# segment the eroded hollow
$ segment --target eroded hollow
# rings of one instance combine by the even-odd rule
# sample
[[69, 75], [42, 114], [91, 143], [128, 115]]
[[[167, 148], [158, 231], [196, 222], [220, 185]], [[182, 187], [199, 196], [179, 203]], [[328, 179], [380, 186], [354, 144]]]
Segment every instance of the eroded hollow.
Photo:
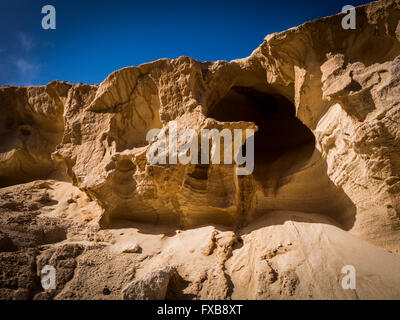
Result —
[[[274, 94], [267, 94], [250, 87], [233, 87], [223, 99], [209, 110], [208, 116], [219, 121], [229, 122], [244, 121], [253, 122], [260, 128], [255, 135], [255, 148], [254, 153], [255, 159], [254, 176], [265, 188], [272, 187], [271, 182], [273, 181], [277, 182], [277, 176], [286, 171], [293, 168], [297, 164], [301, 165], [310, 158], [314, 150], [315, 144], [315, 139], [313, 134], [295, 115], [295, 108], [293, 104], [283, 96]], [[280, 167], [271, 171], [270, 167], [277, 159], [281, 159]], [[285, 159], [285, 154], [291, 154], [291, 156]], [[272, 174], [276, 179], [270, 179]], [[278, 168], [280, 172], [275, 172]]]

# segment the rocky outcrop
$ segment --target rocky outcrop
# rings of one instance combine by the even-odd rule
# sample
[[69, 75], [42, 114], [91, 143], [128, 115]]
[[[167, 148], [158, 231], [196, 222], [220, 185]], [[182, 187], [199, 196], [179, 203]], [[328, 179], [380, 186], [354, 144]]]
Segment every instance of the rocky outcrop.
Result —
[[165, 300], [166, 298], [168, 286], [175, 273], [174, 269], [170, 267], [167, 267], [163, 269], [151, 272], [145, 275], [143, 279], [139, 279], [132, 282], [125, 287], [122, 291], [123, 299], [126, 300]]
[[[41, 87], [0, 87], [0, 178], [2, 215], [16, 221], [24, 216], [23, 228], [42, 231], [24, 239], [18, 235], [18, 222], [4, 222], [0, 230], [0, 246], [4, 252], [77, 239], [90, 242], [111, 234], [118, 228], [132, 228], [144, 224], [155, 233], [158, 228], [187, 229], [213, 224], [232, 234], [219, 238], [218, 233], [209, 233], [199, 245], [201, 265], [194, 276], [188, 276], [188, 258], [181, 261], [172, 245], [172, 257], [160, 259], [169, 243], [165, 241], [159, 253], [150, 253], [136, 236], [122, 246], [117, 243], [95, 249], [94, 260], [107, 256], [111, 263], [116, 249], [124, 266], [132, 259], [134, 265], [170, 264], [172, 258], [179, 276], [171, 283], [175, 289], [165, 291], [165, 280], [151, 297], [190, 297], [218, 299], [251, 297], [255, 299], [280, 298], [339, 298], [400, 297], [392, 283], [400, 281], [385, 266], [376, 264], [374, 273], [380, 276], [354, 294], [341, 291], [336, 279], [341, 257], [350, 261], [352, 249], [360, 251], [353, 261], [366, 274], [365, 264], [371, 264], [371, 254], [394, 267], [399, 265], [398, 257], [384, 251], [400, 252], [400, 4], [393, 0], [382, 0], [357, 8], [357, 30], [344, 30], [341, 25], [342, 14], [323, 18], [283, 32], [267, 36], [262, 44], [247, 58], [232, 61], [200, 62], [191, 58], [163, 59], [136, 67], [124, 68], [113, 73], [99, 85], [74, 84], [56, 81]], [[255, 167], [252, 175], [236, 176], [237, 164], [149, 164], [145, 153], [158, 143], [157, 139], [147, 142], [146, 134], [156, 127], [169, 134], [171, 121], [176, 121], [179, 130], [190, 128], [198, 133], [203, 129], [255, 129]], [[65, 298], [94, 297], [97, 293], [75, 293], [74, 288], [87, 281], [73, 273], [64, 284], [67, 289], [54, 293], [53, 297]], [[283, 234], [289, 227], [297, 245], [278, 244], [273, 248], [259, 249], [264, 240]], [[119, 274], [112, 274], [116, 284], [106, 287], [112, 298], [128, 281]], [[91, 250], [84, 249], [71, 263], [88, 274], [90, 266], [81, 266], [78, 260]], [[149, 295], [126, 289], [126, 297], [145, 298]], [[37, 179], [50, 181], [50, 187], [34, 185]], [[139, 272], [137, 283], [152, 282]], [[123, 251], [138, 244], [142, 250]], [[317, 272], [317, 266], [326, 264], [327, 270]], [[379, 293], [373, 289], [372, 283], [381, 288]], [[27, 293], [29, 297], [36, 293], [33, 289]], [[57, 190], [68, 190], [69, 196]], [[329, 258], [323, 253], [331, 249]]]

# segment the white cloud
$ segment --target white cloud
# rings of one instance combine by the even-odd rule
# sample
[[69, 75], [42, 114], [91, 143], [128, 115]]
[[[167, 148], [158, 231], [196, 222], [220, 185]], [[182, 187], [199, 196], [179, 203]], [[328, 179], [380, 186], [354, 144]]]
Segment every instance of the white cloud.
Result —
[[17, 35], [17, 37], [19, 41], [20, 44], [25, 51], [28, 52], [34, 47], [34, 41], [30, 38], [24, 33], [23, 32], [19, 32]]

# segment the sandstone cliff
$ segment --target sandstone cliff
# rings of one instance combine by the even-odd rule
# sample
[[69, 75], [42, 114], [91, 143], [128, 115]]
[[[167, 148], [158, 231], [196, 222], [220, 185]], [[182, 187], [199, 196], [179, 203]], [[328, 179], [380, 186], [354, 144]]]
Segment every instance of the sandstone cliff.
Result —
[[[38, 87], [0, 87], [0, 267], [0, 297], [5, 298], [192, 298], [217, 299], [400, 298], [400, 124], [400, 2], [384, 0], [357, 8], [357, 30], [344, 30], [341, 25], [342, 14], [323, 18], [283, 32], [267, 36], [262, 44], [247, 58], [232, 61], [200, 62], [188, 57], [165, 59], [116, 71], [99, 85], [75, 84], [57, 81]], [[170, 121], [177, 121], [179, 129], [255, 129], [255, 170], [250, 176], [236, 176], [236, 165], [149, 165], [145, 153], [157, 141], [146, 142], [146, 133], [157, 127], [167, 132]], [[50, 293], [40, 292], [39, 271], [46, 263], [58, 267], [57, 289]], [[356, 291], [344, 291], [340, 285], [341, 269], [345, 265], [355, 265], [358, 284]], [[156, 293], [137, 292], [133, 288], [147, 287], [151, 283]]]

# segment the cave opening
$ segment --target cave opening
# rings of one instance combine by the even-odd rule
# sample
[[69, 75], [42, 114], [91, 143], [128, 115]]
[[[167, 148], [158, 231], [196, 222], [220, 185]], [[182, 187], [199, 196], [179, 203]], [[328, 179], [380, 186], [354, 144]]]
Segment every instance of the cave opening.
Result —
[[[259, 128], [255, 135], [254, 149], [255, 165], [253, 174], [255, 179], [258, 181], [266, 188], [275, 186], [286, 172], [304, 164], [312, 155], [315, 147], [315, 138], [313, 134], [295, 115], [295, 107], [293, 103], [281, 95], [277, 94], [268, 94], [251, 87], [233, 87], [224, 98], [209, 108], [207, 116], [223, 122], [231, 122], [246, 121], [255, 123]], [[273, 165], [279, 160], [279, 166]]]

